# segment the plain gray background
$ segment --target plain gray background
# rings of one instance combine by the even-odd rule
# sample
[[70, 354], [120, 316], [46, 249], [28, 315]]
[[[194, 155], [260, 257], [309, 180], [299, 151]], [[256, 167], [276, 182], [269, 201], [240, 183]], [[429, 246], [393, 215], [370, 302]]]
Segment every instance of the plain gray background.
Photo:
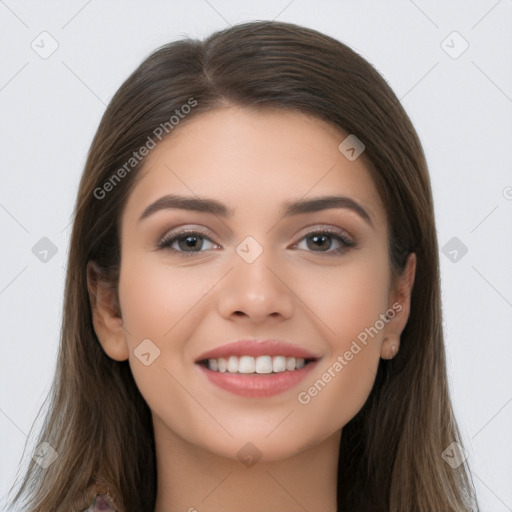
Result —
[[[247, 20], [276, 19], [314, 28], [346, 43], [372, 63], [393, 88], [414, 123], [424, 147], [431, 173], [440, 248], [444, 317], [449, 376], [453, 400], [483, 512], [512, 511], [512, 353], [510, 332], [512, 328], [512, 68], [512, 0], [460, 1], [401, 0], [393, 1], [243, 1], [211, 0], [126, 2], [110, 1], [27, 2], [0, 0], [0, 103], [1, 157], [0, 220], [2, 233], [0, 283], [1, 340], [0, 381], [0, 501], [12, 483], [26, 438], [53, 378], [59, 338], [66, 261], [74, 201], [86, 154], [104, 109], [121, 83], [150, 52], [160, 45], [184, 36], [203, 38], [216, 30]], [[58, 251], [42, 262], [37, 256], [40, 239], [47, 237]]]

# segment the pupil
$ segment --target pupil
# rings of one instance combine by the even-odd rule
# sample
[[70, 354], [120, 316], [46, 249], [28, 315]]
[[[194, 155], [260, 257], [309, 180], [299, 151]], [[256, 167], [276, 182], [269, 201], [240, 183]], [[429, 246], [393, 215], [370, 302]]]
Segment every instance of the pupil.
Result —
[[201, 248], [196, 246], [198, 239], [198, 237], [196, 236], [190, 235], [181, 240], [184, 240], [187, 248]]
[[[315, 235], [311, 237], [311, 238], [316, 245], [314, 246], [317, 248], [321, 248], [322, 244], [321, 241], [323, 240], [324, 244], [329, 237], [325, 235], [320, 236], [316, 235]], [[324, 248], [328, 249], [330, 244], [328, 243]], [[318, 246], [317, 242], [320, 241], [320, 243]]]

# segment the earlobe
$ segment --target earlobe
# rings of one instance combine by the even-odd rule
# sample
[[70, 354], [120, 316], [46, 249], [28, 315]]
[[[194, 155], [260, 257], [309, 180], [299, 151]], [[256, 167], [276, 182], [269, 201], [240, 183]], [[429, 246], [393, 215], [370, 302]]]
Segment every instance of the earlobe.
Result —
[[416, 253], [411, 253], [408, 258], [406, 267], [393, 293], [390, 297], [390, 310], [395, 312], [389, 320], [384, 333], [384, 338], [381, 347], [381, 358], [386, 359], [391, 359], [395, 357], [399, 350], [400, 346], [400, 337], [406, 325], [409, 318], [411, 297], [415, 278], [416, 268]]
[[382, 344], [381, 351], [381, 359], [393, 359], [398, 352], [400, 345], [400, 338], [396, 336], [392, 336], [390, 335], [384, 339]]
[[123, 361], [129, 359], [129, 350], [123, 327], [123, 321], [119, 313], [115, 289], [109, 282], [101, 278], [101, 272], [95, 261], [89, 261], [87, 265], [87, 284], [92, 314], [92, 320], [95, 332], [102, 347], [106, 354], [113, 359], [119, 361]]

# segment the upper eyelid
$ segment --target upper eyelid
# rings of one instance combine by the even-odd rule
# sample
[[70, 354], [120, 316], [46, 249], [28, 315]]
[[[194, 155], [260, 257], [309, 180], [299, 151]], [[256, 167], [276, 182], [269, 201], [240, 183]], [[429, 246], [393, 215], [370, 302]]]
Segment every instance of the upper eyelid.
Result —
[[[326, 232], [334, 236], [347, 237], [349, 242], [354, 243], [356, 242], [354, 236], [345, 229], [335, 226], [324, 224], [312, 224], [305, 227], [295, 236], [299, 237], [295, 243], [297, 243], [307, 236], [316, 233]], [[216, 244], [217, 245], [221, 245], [215, 240], [215, 236], [209, 234], [210, 230], [199, 227], [191, 226], [180, 229], [178, 226], [175, 230], [171, 230], [161, 237], [158, 243], [159, 246], [175, 238], [189, 234], [198, 234]]]
[[312, 224], [305, 227], [298, 233], [302, 233], [302, 236], [305, 236], [310, 233], [326, 231], [335, 234], [338, 232], [338, 234], [345, 235], [352, 240], [356, 239], [349, 231], [345, 229], [340, 227], [327, 224]]
[[199, 234], [204, 237], [209, 239], [214, 243], [214, 237], [208, 233], [210, 231], [203, 228], [193, 227], [187, 227], [181, 229], [178, 227], [167, 232], [160, 238], [158, 243], [162, 243], [170, 239], [178, 237], [181, 235], [184, 236], [191, 233], [195, 234]]

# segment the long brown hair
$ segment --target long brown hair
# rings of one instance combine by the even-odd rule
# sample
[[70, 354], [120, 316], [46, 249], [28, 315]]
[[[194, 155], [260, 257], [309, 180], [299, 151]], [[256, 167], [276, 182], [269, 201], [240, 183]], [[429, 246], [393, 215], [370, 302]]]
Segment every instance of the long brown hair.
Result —
[[47, 442], [59, 455], [55, 462], [44, 469], [32, 459], [13, 504], [25, 495], [30, 512], [66, 511], [85, 509], [96, 479], [105, 483], [117, 498], [120, 511], [153, 511], [156, 497], [156, 467], [151, 412], [135, 384], [127, 361], [117, 362], [105, 355], [93, 328], [86, 276], [87, 263], [94, 260], [101, 270], [99, 277], [116, 291], [120, 262], [119, 218], [144, 160], [127, 165], [134, 153], [155, 137], [156, 127], [165, 127], [164, 135], [172, 136], [173, 124], [169, 117], [180, 111], [179, 126], [201, 113], [228, 104], [260, 109], [275, 108], [305, 113], [327, 121], [343, 131], [355, 135], [366, 145], [363, 155], [386, 210], [389, 229], [389, 254], [392, 276], [400, 276], [409, 253], [416, 252], [417, 264], [409, 319], [401, 337], [400, 351], [393, 360], [381, 360], [373, 389], [362, 409], [342, 430], [338, 472], [339, 511], [452, 512], [479, 510], [467, 462], [453, 468], [443, 460], [442, 453], [452, 442], [462, 443], [449, 396], [442, 324], [438, 251], [431, 186], [423, 150], [410, 120], [389, 85], [367, 61], [341, 42], [315, 31], [289, 23], [264, 21], [240, 24], [214, 34], [202, 41], [187, 38], [162, 46], [141, 63], [115, 94], [104, 114], [89, 151], [77, 198], [67, 271], [61, 340], [54, 383], [48, 396], [49, 406], [37, 443]]

